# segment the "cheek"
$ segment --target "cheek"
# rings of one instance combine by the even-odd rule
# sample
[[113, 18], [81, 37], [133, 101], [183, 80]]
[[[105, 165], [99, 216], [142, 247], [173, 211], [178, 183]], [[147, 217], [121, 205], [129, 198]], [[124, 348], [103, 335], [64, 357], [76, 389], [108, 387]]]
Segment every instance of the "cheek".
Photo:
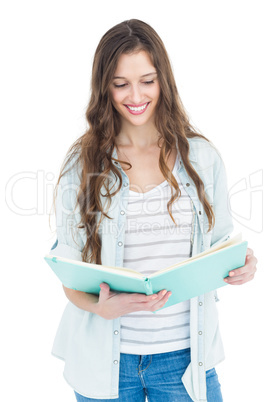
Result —
[[121, 95], [118, 91], [116, 91], [112, 90], [111, 93], [111, 98], [114, 103], [121, 103], [123, 99], [122, 93]]
[[158, 85], [156, 86], [155, 86], [152, 92], [152, 97], [156, 99], [158, 99], [160, 95], [160, 86]]

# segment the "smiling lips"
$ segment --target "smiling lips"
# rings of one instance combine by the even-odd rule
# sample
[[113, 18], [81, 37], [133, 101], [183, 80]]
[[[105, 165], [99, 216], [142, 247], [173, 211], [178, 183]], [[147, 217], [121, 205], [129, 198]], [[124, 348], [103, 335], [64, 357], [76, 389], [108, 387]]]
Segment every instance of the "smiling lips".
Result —
[[148, 102], [143, 104], [142, 104], [138, 106], [132, 105], [124, 105], [128, 110], [131, 114], [138, 115], [144, 113], [148, 106], [150, 102]]

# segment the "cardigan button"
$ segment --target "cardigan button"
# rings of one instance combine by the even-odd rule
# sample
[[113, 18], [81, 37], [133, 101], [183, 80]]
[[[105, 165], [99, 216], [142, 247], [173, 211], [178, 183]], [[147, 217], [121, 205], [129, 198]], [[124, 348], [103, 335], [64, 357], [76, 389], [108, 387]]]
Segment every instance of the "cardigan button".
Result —
[[115, 365], [118, 364], [118, 360], [114, 360], [114, 362], [113, 362]]
[[117, 331], [116, 329], [114, 332], [115, 335], [118, 335], [119, 333], [118, 329]]
[[199, 366], [202, 366], [204, 364], [201, 362], [199, 362]]
[[128, 183], [126, 181], [124, 184], [124, 187], [127, 187], [128, 185]]
[[198, 334], [201, 335], [202, 335], [202, 331], [199, 331]]
[[125, 213], [125, 211], [121, 210], [120, 213], [122, 215], [126, 214]]
[[199, 302], [199, 306], [202, 306], [204, 304], [201, 302]]
[[118, 246], [122, 246], [123, 244], [120, 240], [118, 243]]
[[186, 183], [186, 186], [189, 187], [190, 185], [190, 183]]

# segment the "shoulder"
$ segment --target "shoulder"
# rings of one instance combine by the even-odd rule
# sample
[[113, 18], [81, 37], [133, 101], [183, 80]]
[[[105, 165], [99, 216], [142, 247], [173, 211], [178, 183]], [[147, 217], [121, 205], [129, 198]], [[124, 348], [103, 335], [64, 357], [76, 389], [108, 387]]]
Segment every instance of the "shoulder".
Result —
[[219, 151], [215, 145], [210, 141], [205, 140], [204, 138], [198, 137], [188, 138], [189, 146], [190, 146], [189, 157], [190, 162], [195, 164], [197, 168], [199, 167], [202, 169], [212, 167], [215, 169], [223, 163], [222, 157]]
[[221, 183], [225, 182], [226, 173], [225, 166], [224, 162], [221, 155], [219, 151], [213, 143], [204, 139], [199, 137], [197, 137], [188, 139], [190, 147], [189, 158], [190, 163], [197, 173], [203, 182], [204, 185], [207, 190], [211, 187], [211, 191], [217, 184], [222, 185]]
[[64, 159], [60, 171], [60, 178], [57, 184], [56, 189], [56, 208], [59, 214], [62, 210], [62, 212], [67, 213], [73, 212], [75, 209], [78, 194], [79, 194], [81, 182], [81, 165], [79, 156], [77, 154], [73, 155], [69, 155], [67, 154]]
[[62, 164], [62, 176], [60, 182], [63, 184], [68, 184], [66, 183], [79, 185], [81, 182], [82, 169], [81, 164], [81, 159], [79, 153], [74, 153], [76, 154], [68, 155], [66, 156]]

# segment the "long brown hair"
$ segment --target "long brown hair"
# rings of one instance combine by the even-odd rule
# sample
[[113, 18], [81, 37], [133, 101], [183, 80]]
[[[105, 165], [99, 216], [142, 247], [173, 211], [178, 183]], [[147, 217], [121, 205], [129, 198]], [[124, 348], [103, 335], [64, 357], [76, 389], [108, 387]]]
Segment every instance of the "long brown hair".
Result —
[[[152, 27], [145, 22], [135, 19], [131, 19], [118, 24], [107, 31], [101, 39], [96, 50], [93, 63], [91, 85], [91, 96], [86, 112], [86, 118], [90, 128], [70, 147], [67, 153], [68, 157], [61, 171], [56, 187], [57, 188], [66, 166], [75, 155], [79, 155], [74, 163], [80, 163], [81, 169], [81, 182], [76, 203], [79, 207], [81, 218], [79, 229], [84, 229], [86, 233], [86, 243], [82, 252], [82, 260], [95, 263], [101, 264], [101, 239], [98, 232], [99, 226], [104, 217], [110, 218], [108, 214], [111, 198], [122, 188], [122, 176], [119, 170], [112, 162], [112, 155], [114, 147], [116, 147], [115, 140], [120, 131], [121, 125], [120, 115], [112, 105], [109, 88], [120, 56], [124, 54], [129, 54], [143, 50], [147, 52], [156, 70], [160, 87], [160, 95], [155, 114], [155, 125], [162, 141], [159, 160], [160, 170], [172, 189], [172, 196], [167, 205], [171, 218], [175, 224], [171, 211], [171, 205], [180, 194], [180, 190], [176, 180], [165, 161], [177, 143], [181, 158], [187, 172], [193, 181], [197, 189], [198, 195], [208, 219], [209, 226], [208, 230], [211, 230], [215, 222], [213, 211], [206, 197], [203, 182], [189, 161], [189, 145], [188, 138], [199, 137], [209, 141], [207, 138], [197, 132], [190, 123], [186, 112], [180, 99], [167, 52], [161, 39]], [[105, 180], [112, 172], [119, 181], [119, 187], [111, 194]], [[107, 191], [106, 195], [109, 201], [107, 210], [103, 211], [100, 190], [104, 184]], [[101, 218], [97, 224], [97, 213], [101, 213]], [[117, 160], [121, 162], [132, 166], [128, 162]], [[90, 187], [88, 182], [90, 176]]]

